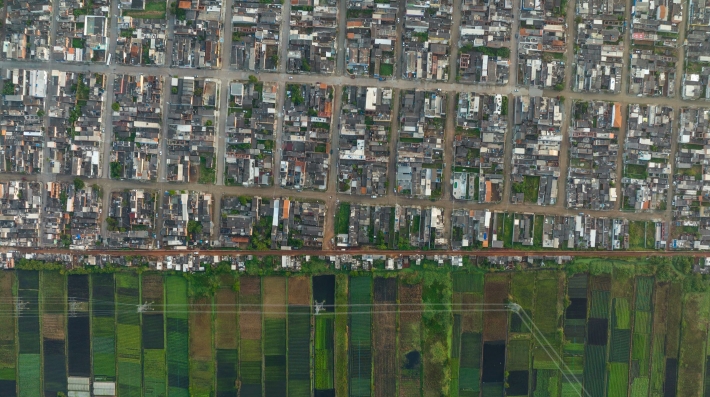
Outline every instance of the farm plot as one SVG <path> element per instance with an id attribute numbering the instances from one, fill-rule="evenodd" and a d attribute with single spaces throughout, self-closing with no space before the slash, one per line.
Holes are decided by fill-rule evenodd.
<path id="1" fill-rule="evenodd" d="M 453 301 L 454 325 L 452 341 L 452 356 L 451 360 L 452 382 L 451 387 L 452 395 L 466 396 L 479 393 L 480 387 L 481 336 L 483 321 L 483 310 L 478 305 L 483 302 L 484 282 L 484 273 L 462 273 L 453 275 Z M 476 346 L 471 346 L 472 342 Z"/>
<path id="2" fill-rule="evenodd" d="M 396 325 L 397 278 L 383 278 L 377 277 L 374 281 L 374 306 L 378 313 L 374 318 L 373 338 L 374 364 L 374 396 L 390 397 L 396 395 L 396 335 L 395 331 Z"/>
<path id="3" fill-rule="evenodd" d="M 710 317 L 710 308 L 708 304 L 708 295 L 704 293 L 685 294 L 683 302 L 683 318 L 681 328 L 681 339 L 678 369 L 678 396 L 700 396 L 703 392 L 703 366 L 706 360 L 705 346 L 708 336 L 708 321 Z"/>
<path id="4" fill-rule="evenodd" d="M 42 271 L 40 289 L 42 297 L 42 314 L 43 356 L 43 383 L 45 395 L 55 395 L 60 392 L 67 393 L 66 345 L 65 341 L 66 309 L 66 278 L 58 272 L 52 271 Z"/>
<path id="5" fill-rule="evenodd" d="M 187 280 L 180 275 L 172 275 L 166 277 L 166 305 L 170 309 L 166 311 L 166 321 L 167 343 L 166 355 L 168 379 L 168 397 L 189 397 L 189 364 L 187 286 Z"/>
<path id="6" fill-rule="evenodd" d="M 524 312 L 532 319 L 535 287 L 535 281 L 536 275 L 532 272 L 523 272 L 519 273 L 513 273 L 511 281 L 511 293 L 512 301 L 521 307 Z M 529 324 L 518 314 L 512 313 L 510 317 L 510 332 L 526 334 L 530 333 Z"/>
<path id="7" fill-rule="evenodd" d="M 19 346 L 19 355 L 17 360 L 19 393 L 20 397 L 36 397 L 42 394 L 41 389 L 42 359 L 40 355 L 41 349 L 39 303 L 39 272 L 31 271 L 17 271 L 18 294 L 20 308 L 17 313 L 17 331 Z"/>
<path id="8" fill-rule="evenodd" d="M 529 391 L 530 363 L 530 340 L 524 339 L 518 339 L 514 340 L 510 340 L 507 347 L 506 371 L 509 373 L 507 381 L 508 385 L 506 389 L 506 395 L 511 396 L 527 396 Z"/>
<path id="9" fill-rule="evenodd" d="M 562 395 L 579 395 L 582 388 L 584 340 L 586 332 L 587 312 L 587 274 L 578 274 L 568 278 L 567 289 L 567 295 L 569 299 L 569 304 L 565 310 L 564 323 L 564 336 L 565 340 L 563 354 L 563 360 L 571 372 L 567 377 L 563 378 Z"/>
<path id="10" fill-rule="evenodd" d="M 372 297 L 372 277 L 350 277 L 350 302 L 351 306 L 350 323 L 350 348 L 349 352 L 350 392 L 350 397 L 363 397 L 371 395 L 372 351 L 371 333 L 372 317 L 371 311 Z"/>
<path id="11" fill-rule="evenodd" d="M 240 279 L 240 311 L 239 315 L 240 343 L 240 375 L 241 387 L 240 392 L 242 397 L 253 397 L 262 396 L 262 348 L 261 279 L 257 277 L 245 277 Z"/>
<path id="12" fill-rule="evenodd" d="M 449 344 L 452 322 L 452 281 L 451 274 L 447 273 L 432 272 L 424 276 L 423 294 L 424 312 L 422 316 L 422 325 L 424 377 L 423 393 L 424 397 L 447 394 L 450 386 L 450 363 L 449 356 L 451 349 Z"/>
<path id="13" fill-rule="evenodd" d="M 91 368 L 90 331 L 90 320 L 88 316 L 89 300 L 89 275 L 69 275 L 67 278 L 67 296 L 69 304 L 68 311 L 69 315 L 68 320 L 67 331 L 68 376 L 89 377 Z"/>
<path id="14" fill-rule="evenodd" d="M 16 372 L 17 366 L 15 328 L 16 318 L 15 298 L 13 295 L 15 284 L 15 272 L 9 272 L 5 271 L 0 273 L 0 312 L 5 313 L 5 318 L 0 323 L 0 397 L 15 397 L 17 389 L 16 380 Z"/>
<path id="15" fill-rule="evenodd" d="M 234 396 L 236 392 L 238 353 L 238 340 L 237 317 L 236 313 L 237 307 L 237 294 L 233 288 L 235 281 L 234 277 L 230 274 L 225 274 L 220 276 L 220 281 L 219 288 L 215 295 L 215 338 L 216 360 L 216 395 L 220 397 L 225 396 Z"/>
<path id="16" fill-rule="evenodd" d="M 150 305 L 150 311 L 142 312 L 142 327 L 144 378 L 144 396 L 149 397 L 165 396 L 167 392 L 167 370 L 165 358 L 164 305 L 164 277 L 160 274 L 144 274 L 141 279 L 141 288 L 142 302 Z"/>
<path id="17" fill-rule="evenodd" d="M 115 341 L 116 337 L 115 310 L 115 299 L 114 274 L 96 274 L 91 276 L 92 292 L 91 318 L 92 334 L 91 339 L 93 355 L 93 361 L 92 359 L 94 381 L 115 381 L 116 377 L 115 364 L 116 360 Z"/>
<path id="18" fill-rule="evenodd" d="M 398 366 L 399 372 L 399 397 L 405 397 L 419 394 L 421 390 L 421 311 L 422 288 L 421 283 L 413 284 L 407 284 L 403 278 L 399 283 L 399 289 L 398 294 L 401 307 L 408 309 L 405 311 L 401 311 L 399 315 L 399 362 Z"/>
<path id="19" fill-rule="evenodd" d="M 130 395 L 139 394 L 142 388 L 141 337 L 140 315 L 136 309 L 140 302 L 139 290 L 140 284 L 138 275 L 131 273 L 117 273 L 116 278 L 117 326 L 117 341 L 116 339 L 117 353 L 118 383 L 117 388 L 119 395 Z"/>
<path id="20" fill-rule="evenodd" d="M 190 377 L 190 386 L 191 395 L 200 397 L 212 395 L 214 390 L 214 367 L 212 315 L 212 305 L 211 298 L 192 298 L 190 304 L 190 310 L 188 318 L 189 327 Z"/>
<path id="21" fill-rule="evenodd" d="M 482 356 L 481 387 L 483 394 L 490 393 L 498 394 L 503 392 L 503 383 L 505 379 L 504 368 L 506 349 L 508 312 L 504 306 L 509 294 L 509 276 L 505 274 L 487 274 L 485 279 L 484 298 L 486 304 L 484 314 L 484 322 Z"/>
<path id="22" fill-rule="evenodd" d="M 282 277 L 265 277 L 263 281 L 264 289 L 264 352 L 265 372 L 264 376 L 265 392 L 266 396 L 277 395 L 286 395 L 287 391 L 286 366 L 286 322 L 286 305 L 287 301 L 286 286 L 286 279 Z"/>
<path id="23" fill-rule="evenodd" d="M 648 395 L 650 382 L 649 376 L 650 368 L 650 354 L 652 335 L 652 308 L 651 303 L 653 295 L 653 289 L 654 281 L 652 277 L 638 277 L 636 280 L 634 303 L 635 312 L 632 339 L 631 368 L 635 369 L 630 372 L 631 382 L 632 397 L 643 395 Z"/>
<path id="24" fill-rule="evenodd" d="M 653 296 L 653 338 L 651 352 L 651 377 L 650 387 L 652 396 L 664 396 L 666 372 L 666 363 L 667 359 L 676 359 L 678 354 L 677 341 L 673 343 L 673 337 L 678 338 L 678 333 L 673 331 L 675 316 L 670 312 L 676 310 L 681 312 L 681 302 L 680 297 L 681 293 L 679 284 L 657 283 Z M 675 344 L 675 349 L 669 349 L 667 348 Z M 675 327 L 679 326 L 676 322 Z"/>
<path id="25" fill-rule="evenodd" d="M 336 396 L 347 396 L 349 388 L 348 375 L 348 318 L 347 314 L 348 310 L 348 297 L 349 279 L 347 275 L 343 274 L 336 275 L 335 310 L 336 315 L 335 322 L 335 349 L 334 353 L 335 369 L 335 388 Z"/>
<path id="26" fill-rule="evenodd" d="M 314 379 L 315 397 L 325 397 L 334 395 L 334 328 L 335 276 L 331 275 L 313 277 L 312 281 L 313 285 L 313 305 L 319 303 L 323 305 L 323 312 L 320 312 L 315 318 L 314 348 L 315 358 Z"/>
<path id="27" fill-rule="evenodd" d="M 310 360 L 311 332 L 311 296 L 310 279 L 306 277 L 294 277 L 289 279 L 288 286 L 288 347 L 287 351 L 288 365 L 288 395 L 294 397 L 306 397 L 311 396 L 311 364 Z"/>
<path id="28" fill-rule="evenodd" d="M 536 369 L 557 369 L 556 356 L 552 357 L 550 355 L 552 351 L 560 353 L 562 342 L 559 331 L 562 305 L 561 299 L 564 295 L 563 288 L 564 284 L 560 273 L 543 271 L 536 273 L 535 295 L 535 299 L 533 311 L 533 319 L 537 329 L 537 335 L 543 342 L 535 343 L 533 350 L 533 367 Z M 545 342 L 545 347 L 540 344 Z"/>
<path id="29" fill-rule="evenodd" d="M 587 327 L 587 335 L 586 344 L 584 350 L 584 365 L 583 372 L 584 388 L 590 397 L 603 397 L 605 394 L 605 383 L 607 355 L 609 317 L 610 293 L 611 281 L 610 276 L 593 276 L 590 281 L 591 290 L 591 297 L 590 312 Z"/>
<path id="30" fill-rule="evenodd" d="M 633 295 L 633 288 L 629 288 L 634 284 L 634 279 L 625 273 L 614 270 L 611 289 L 612 304 L 610 328 L 611 332 L 610 338 L 609 361 L 607 377 L 607 393 L 608 397 L 626 396 L 629 378 L 629 360 L 631 352 L 631 328 L 633 324 L 633 313 L 632 309 Z"/>

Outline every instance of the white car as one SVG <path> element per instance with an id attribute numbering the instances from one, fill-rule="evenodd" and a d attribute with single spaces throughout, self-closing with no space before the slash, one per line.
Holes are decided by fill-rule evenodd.
<path id="1" fill-rule="evenodd" d="M 289 76 L 289 80 L 292 80 L 293 78 L 293 76 Z"/>
<path id="2" fill-rule="evenodd" d="M 162 150 L 160 150 L 159 153 L 159 155 L 162 155 Z"/>

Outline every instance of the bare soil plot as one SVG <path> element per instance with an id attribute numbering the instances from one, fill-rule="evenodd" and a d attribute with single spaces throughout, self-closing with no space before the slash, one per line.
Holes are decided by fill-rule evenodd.
<path id="1" fill-rule="evenodd" d="M 57 340 L 65 340 L 65 320 L 64 315 L 60 314 L 44 314 L 42 317 L 42 335 L 44 339 Z"/>
<path id="2" fill-rule="evenodd" d="M 237 346 L 237 320 L 236 316 L 237 306 L 237 299 L 236 294 L 232 289 L 220 288 L 215 295 L 215 345 L 216 349 L 235 349 Z"/>
<path id="3" fill-rule="evenodd" d="M 310 278 L 303 276 L 293 277 L 289 278 L 288 287 L 288 305 L 309 305 L 310 303 L 311 292 L 310 289 Z"/>
<path id="4" fill-rule="evenodd" d="M 212 315 L 211 300 L 203 298 L 193 301 L 190 306 L 189 324 L 190 346 L 190 355 L 192 359 L 203 360 L 208 360 L 212 358 Z"/>
<path id="5" fill-rule="evenodd" d="M 486 310 L 484 313 L 484 330 L 483 335 L 484 341 L 497 341 L 506 340 L 507 332 L 507 321 L 508 313 L 504 306 L 505 302 L 508 297 L 509 289 L 509 281 L 507 275 L 487 275 L 486 278 L 484 293 L 484 299 L 486 304 Z"/>
<path id="6" fill-rule="evenodd" d="M 268 315 L 273 318 L 286 318 L 286 277 L 266 277 L 263 279 L 264 289 L 264 314 Z"/>

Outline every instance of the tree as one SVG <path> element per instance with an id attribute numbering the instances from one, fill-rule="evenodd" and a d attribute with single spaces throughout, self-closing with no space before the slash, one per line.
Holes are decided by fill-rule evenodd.
<path id="1" fill-rule="evenodd" d="M 115 111 L 119 111 L 120 109 L 120 104 L 118 102 L 114 102 L 112 105 L 112 110 Z"/>
<path id="2" fill-rule="evenodd" d="M 193 236 L 193 239 L 196 234 L 201 234 L 202 232 L 202 226 L 201 222 L 194 221 L 189 219 L 188 224 L 188 233 Z"/>
<path id="3" fill-rule="evenodd" d="M 213 124 L 212 120 L 208 120 L 204 123 L 206 124 L 204 125 L 208 127 L 213 125 Z"/>
<path id="4" fill-rule="evenodd" d="M 196 88 L 195 88 L 193 93 L 195 97 L 196 96 L 202 96 L 203 92 L 202 88 L 198 88 L 200 87 Z"/>
<path id="5" fill-rule="evenodd" d="M 75 178 L 73 182 L 76 190 L 81 190 L 83 189 L 85 185 L 84 181 L 79 178 Z"/>
<path id="6" fill-rule="evenodd" d="M 173 94 L 177 94 L 178 92 L 178 87 L 174 86 L 172 87 L 171 88 L 171 93 Z"/>
<path id="7" fill-rule="evenodd" d="M 37 114 L 37 116 L 41 118 L 44 117 L 45 113 L 42 109 L 39 109 L 36 114 Z"/>
<path id="8" fill-rule="evenodd" d="M 258 78 L 257 77 L 253 75 L 249 75 L 248 79 L 250 83 L 255 84 L 259 82 Z"/>

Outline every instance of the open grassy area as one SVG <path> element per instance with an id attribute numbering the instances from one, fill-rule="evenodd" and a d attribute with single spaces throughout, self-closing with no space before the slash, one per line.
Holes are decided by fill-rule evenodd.
<path id="1" fill-rule="evenodd" d="M 691 176 L 692 177 L 696 180 L 700 180 L 702 179 L 703 169 L 702 165 L 698 164 L 696 164 L 689 168 L 677 168 L 676 171 L 679 175 L 687 176 Z"/>
<path id="2" fill-rule="evenodd" d="M 348 325 L 348 318 L 346 314 L 348 310 L 348 276 L 344 274 L 338 274 L 336 278 L 335 303 L 336 305 L 335 310 L 336 314 L 335 321 L 335 347 L 334 345 L 335 378 L 336 396 L 346 396 L 348 392 L 348 335 L 347 331 Z"/>
<path id="3" fill-rule="evenodd" d="M 647 233 L 647 228 L 655 229 L 653 225 L 648 225 L 646 221 L 630 221 L 629 224 L 629 250 L 644 250 L 648 246 L 653 246 L 653 235 L 651 235 L 651 241 L 647 241 L 648 236 Z"/>
<path id="4" fill-rule="evenodd" d="M 640 179 L 645 179 L 648 177 L 647 166 L 645 165 L 629 164 L 624 165 L 624 176 L 631 178 Z"/>
<path id="5" fill-rule="evenodd" d="M 386 64 L 382 63 L 384 64 L 380 64 L 380 76 L 391 76 L 393 75 L 394 65 L 390 64 Z"/>
<path id="6" fill-rule="evenodd" d="M 164 0 L 146 0 L 145 7 L 143 10 L 123 10 L 122 16 L 129 16 L 134 18 L 145 19 L 166 19 L 166 14 L 167 2 Z"/>
<path id="7" fill-rule="evenodd" d="M 350 213 L 350 203 L 343 202 L 339 205 L 338 210 L 335 221 L 335 234 L 344 234 L 348 233 Z"/>
<path id="8" fill-rule="evenodd" d="M 525 175 L 523 182 L 513 183 L 512 188 L 513 193 L 517 194 L 522 193 L 524 194 L 524 201 L 527 203 L 537 203 L 539 189 L 540 177 L 538 176 L 533 176 Z"/>

